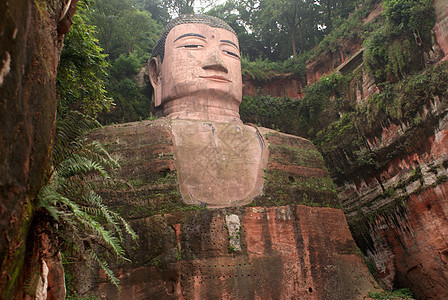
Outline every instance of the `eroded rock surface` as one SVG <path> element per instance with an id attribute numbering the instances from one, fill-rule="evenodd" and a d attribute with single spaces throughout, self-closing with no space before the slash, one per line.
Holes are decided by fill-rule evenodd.
<path id="1" fill-rule="evenodd" d="M 115 288 L 103 278 L 97 284 L 95 294 L 106 299 L 292 299 L 363 299 L 367 292 L 375 290 L 375 285 L 352 239 L 341 210 L 332 208 L 321 208 L 298 205 L 266 208 L 257 207 L 233 209 L 205 210 L 158 215 L 133 221 L 133 225 L 141 236 L 140 247 L 132 253 L 133 264 L 118 267 L 122 286 L 119 296 Z M 231 235 L 226 224 L 226 217 L 231 214 L 239 217 L 241 225 L 238 237 L 242 250 L 232 246 Z"/>
<path id="2" fill-rule="evenodd" d="M 103 192 L 104 199 L 126 216 L 141 238 L 136 246 L 128 242 L 127 254 L 134 262 L 113 266 L 120 275 L 122 285 L 120 295 L 103 275 L 95 276 L 88 282 L 82 282 L 82 286 L 93 286 L 89 292 L 106 299 L 292 299 L 363 299 L 369 291 L 375 290 L 376 286 L 361 257 L 352 238 L 343 214 L 338 204 L 334 188 L 320 154 L 310 142 L 304 139 L 263 128 L 257 129 L 269 153 L 264 173 L 264 184 L 262 192 L 245 207 L 232 207 L 212 209 L 203 205 L 189 205 L 184 202 L 179 187 L 173 124 L 165 119 L 104 127 L 92 133 L 92 137 L 104 143 L 113 157 L 117 158 L 122 165 L 118 175 L 122 180 L 121 186 Z M 229 162 L 230 166 L 238 164 L 237 160 Z"/>
<path id="3" fill-rule="evenodd" d="M 25 253 L 27 245 L 27 236 L 33 212 L 33 201 L 43 181 L 43 177 L 50 160 L 49 154 L 53 140 L 56 105 L 56 73 L 63 36 L 70 28 L 72 16 L 76 8 L 77 0 L 71 1 L 65 15 L 63 12 L 64 2 L 52 0 L 15 0 L 17 1 L 0 1 L 0 111 L 2 115 L 0 119 L 0 261 L 2 273 L 0 275 L 0 298 L 5 299 L 20 298 L 22 293 Z"/>
<path id="4" fill-rule="evenodd" d="M 367 178 L 356 184 L 347 184 L 340 188 L 340 197 L 345 208 L 355 239 L 372 260 L 378 270 L 378 277 L 386 287 L 391 288 L 402 286 L 410 287 L 418 298 L 425 299 L 431 298 L 442 299 L 448 297 L 448 276 L 446 254 L 447 244 L 448 206 L 447 181 L 448 175 L 448 134 L 445 104 L 439 103 L 436 110 L 426 116 L 428 122 L 425 130 L 413 128 L 403 131 L 400 127 L 392 126 L 384 130 L 383 138 L 372 145 L 379 151 L 412 138 L 411 132 L 415 130 L 420 133 L 414 136 L 419 142 L 403 142 L 409 146 L 408 152 L 396 156 L 382 169 L 378 175 Z"/>

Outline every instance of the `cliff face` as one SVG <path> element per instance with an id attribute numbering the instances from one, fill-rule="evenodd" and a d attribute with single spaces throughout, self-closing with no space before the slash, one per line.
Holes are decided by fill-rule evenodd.
<path id="1" fill-rule="evenodd" d="M 398 209 L 392 213 L 376 217 L 369 227 L 368 234 L 372 239 L 373 245 L 368 251 L 368 255 L 374 262 L 378 270 L 378 277 L 386 284 L 391 287 L 396 283 L 411 287 L 417 297 L 424 299 L 445 299 L 448 295 L 446 287 L 448 278 L 447 261 L 447 227 L 448 223 L 447 214 L 447 184 L 443 183 L 434 187 L 429 188 L 415 195 L 410 196 L 406 203 L 406 209 Z"/>
<path id="2" fill-rule="evenodd" d="M 448 294 L 446 247 L 447 204 L 448 154 L 448 82 L 446 61 L 448 57 L 448 0 L 438 0 L 433 3 L 436 20 L 433 30 L 433 45 L 420 59 L 424 62 L 426 70 L 398 79 L 399 76 L 389 76 L 380 86 L 369 73 L 365 64 L 363 41 L 348 37 L 341 38 L 341 50 L 325 52 L 307 64 L 307 84 L 314 82 L 323 74 L 336 73 L 351 81 L 343 94 L 350 107 L 338 107 L 341 118 L 326 128 L 319 128 L 327 138 L 315 138 L 323 154 L 336 185 L 337 191 L 356 243 L 377 269 L 377 277 L 384 287 L 390 289 L 404 287 L 411 288 L 418 299 L 446 299 Z M 380 14 L 382 9 L 379 5 L 363 22 L 373 22 Z M 413 35 L 410 40 L 411 48 L 418 48 Z M 342 100 L 335 97 L 334 90 L 329 103 Z"/>
<path id="3" fill-rule="evenodd" d="M 408 145 L 406 151 L 400 155 L 395 156 L 377 172 L 356 182 L 347 180 L 338 190 L 356 241 L 374 263 L 378 271 L 378 276 L 383 284 L 389 288 L 400 286 L 410 287 L 418 298 L 426 298 L 442 299 L 448 297 L 447 282 L 448 277 L 446 254 L 447 224 L 448 220 L 447 189 L 448 131 L 445 104 L 438 103 L 439 115 L 434 110 L 431 116 L 437 124 L 430 126 L 429 113 L 425 123 L 429 130 L 411 128 L 403 131 L 400 127 L 392 126 L 383 130 L 383 139 L 378 139 L 372 151 L 382 151 L 389 147 L 397 148 L 404 144 Z"/>
<path id="4" fill-rule="evenodd" d="M 356 252 L 356 246 L 351 237 L 342 212 L 338 209 L 310 207 L 299 205 L 267 208 L 258 207 L 235 209 L 172 213 L 140 219 L 132 222 L 141 238 L 140 247 L 132 252 L 133 264 L 117 267 L 121 284 L 121 294 L 117 295 L 116 288 L 102 278 L 92 285 L 97 286 L 95 293 L 109 299 L 146 299 L 151 298 L 174 299 L 290 299 L 362 299 L 368 291 L 374 291 L 374 282 L 361 258 Z"/>
<path id="5" fill-rule="evenodd" d="M 265 171 L 263 193 L 245 207 L 210 208 L 202 206 L 186 205 L 179 194 L 174 147 L 171 124 L 165 119 L 105 127 L 92 133 L 91 137 L 105 144 L 113 157 L 119 159 L 121 166 L 118 176 L 122 184 L 118 187 L 102 191 L 105 201 L 122 213 L 130 221 L 140 238 L 138 245 L 127 243 L 127 252 L 133 263 L 124 263 L 113 266 L 121 281 L 121 293 L 117 294 L 115 287 L 108 283 L 104 274 L 81 276 L 90 272 L 77 271 L 74 284 L 78 294 L 90 293 L 110 299 L 145 299 L 152 298 L 175 299 L 307 299 L 362 299 L 377 288 L 363 261 L 351 236 L 342 210 L 331 207 L 338 206 L 336 195 L 321 156 L 310 142 L 304 139 L 262 128 L 258 129 L 264 142 L 268 144 L 269 158 Z M 205 125 L 210 122 L 198 122 Z"/>
<path id="6" fill-rule="evenodd" d="M 0 108 L 2 115 L 0 119 L 0 247 L 1 266 L 0 283 L 0 299 L 10 299 L 15 296 L 21 297 L 23 283 L 21 277 L 24 273 L 22 269 L 27 245 L 26 240 L 33 213 L 33 200 L 42 184 L 44 172 L 49 163 L 49 154 L 54 133 L 56 102 L 55 79 L 63 35 L 67 32 L 70 26 L 70 17 L 74 12 L 77 1 L 71 1 L 72 5 L 64 16 L 63 1 L 40 1 L 18 0 L 16 1 L 1 1 L 0 6 Z"/>
<path id="7" fill-rule="evenodd" d="M 382 126 L 368 140 L 368 150 L 375 154 L 378 163 L 368 171 L 364 168 L 355 168 L 339 181 L 338 193 L 355 239 L 361 248 L 374 264 L 378 271 L 377 275 L 381 283 L 387 288 L 410 287 L 418 299 L 445 299 L 448 295 L 448 277 L 446 253 L 447 225 L 448 219 L 447 192 L 448 140 L 447 97 L 444 93 L 429 98 L 419 106 L 418 122 L 393 122 Z M 434 5 L 436 9 L 437 22 L 434 28 L 437 43 L 433 46 L 434 54 L 438 53 L 438 59 L 442 61 L 447 59 L 446 43 L 448 32 L 446 25 L 447 19 L 447 1 L 436 1 Z"/>

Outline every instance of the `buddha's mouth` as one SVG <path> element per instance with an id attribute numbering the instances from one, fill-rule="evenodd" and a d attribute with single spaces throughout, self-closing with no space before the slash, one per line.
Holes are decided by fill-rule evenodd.
<path id="1" fill-rule="evenodd" d="M 200 78 L 208 79 L 219 82 L 231 82 L 230 80 L 224 77 L 216 75 L 211 75 L 213 76 L 200 76 Z"/>

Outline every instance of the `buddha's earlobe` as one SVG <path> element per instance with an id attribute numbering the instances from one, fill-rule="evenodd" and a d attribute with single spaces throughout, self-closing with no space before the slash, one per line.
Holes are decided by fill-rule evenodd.
<path id="1" fill-rule="evenodd" d="M 162 101 L 162 89 L 161 78 L 160 65 L 159 58 L 155 57 L 150 60 L 148 68 L 150 82 L 154 90 L 154 103 L 155 107 L 160 106 Z"/>

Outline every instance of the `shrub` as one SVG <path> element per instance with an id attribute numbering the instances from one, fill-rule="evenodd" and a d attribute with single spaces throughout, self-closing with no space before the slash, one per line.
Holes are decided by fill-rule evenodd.
<path id="1" fill-rule="evenodd" d="M 63 240 L 67 251 L 85 261 L 96 261 L 114 285 L 118 286 L 119 282 L 109 267 L 107 259 L 111 255 L 116 258 L 125 259 L 125 253 L 122 245 L 125 231 L 135 240 L 137 236 L 126 221 L 118 214 L 109 209 L 102 201 L 101 197 L 95 190 L 111 181 L 109 174 L 118 164 L 98 142 L 88 140 L 82 135 L 100 124 L 77 112 L 70 112 L 64 120 L 58 120 L 52 160 L 52 166 L 48 174 L 46 183 L 41 189 L 38 196 L 38 206 L 41 213 L 47 213 L 57 225 L 53 230 Z"/>

